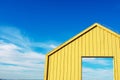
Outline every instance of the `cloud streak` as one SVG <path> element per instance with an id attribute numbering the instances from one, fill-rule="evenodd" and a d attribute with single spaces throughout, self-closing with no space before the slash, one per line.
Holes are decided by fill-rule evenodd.
<path id="1" fill-rule="evenodd" d="M 113 80 L 113 72 L 112 59 L 110 58 L 111 59 L 105 58 L 83 58 L 82 61 L 83 62 L 82 69 L 82 80 L 103 80 L 108 79 L 109 80 Z"/>
<path id="2" fill-rule="evenodd" d="M 33 50 L 33 46 L 35 48 L 37 47 L 42 48 L 46 51 L 52 49 L 56 47 L 56 45 L 46 42 L 48 43 L 36 42 L 38 43 L 30 41 L 30 39 L 23 34 L 20 30 L 14 27 L 0 27 L 0 78 L 9 79 L 43 79 L 44 62 L 45 58 L 45 54 L 39 51 L 39 52 Z M 17 76 L 14 76 L 15 75 Z"/>
<path id="3" fill-rule="evenodd" d="M 113 70 L 111 69 L 105 69 L 97 68 L 99 69 L 87 68 L 89 67 L 85 68 L 84 66 L 83 70 L 82 75 L 83 73 L 82 78 L 84 80 L 103 80 L 108 79 L 109 80 L 113 80 Z"/>
<path id="4" fill-rule="evenodd" d="M 95 64 L 104 65 L 106 65 L 104 66 L 109 65 L 109 60 L 104 60 L 104 58 L 83 58 L 82 61 L 88 63 Z"/>

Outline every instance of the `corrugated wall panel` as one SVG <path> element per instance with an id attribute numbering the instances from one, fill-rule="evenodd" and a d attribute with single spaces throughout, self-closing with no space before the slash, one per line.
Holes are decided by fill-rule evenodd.
<path id="1" fill-rule="evenodd" d="M 119 47 L 119 39 L 120 38 L 116 37 L 116 68 L 114 69 L 117 69 L 117 75 L 116 73 L 117 77 L 117 80 L 120 80 L 120 75 L 119 72 L 120 74 L 119 70 L 120 66 L 119 65 L 119 58 L 118 54 L 120 53 L 119 50 L 120 50 Z"/>
<path id="2" fill-rule="evenodd" d="M 114 80 L 117 80 L 117 74 L 116 76 L 117 71 L 116 62 L 116 39 L 114 38 L 117 38 L 113 35 L 112 34 L 112 39 L 113 37 L 112 42 L 113 54 L 114 58 L 113 56 L 114 60 L 113 58 L 114 62 Z M 116 69 L 115 70 L 115 68 L 116 68 Z"/>
<path id="3" fill-rule="evenodd" d="M 115 46 L 115 38 L 114 40 L 115 36 L 111 34 L 111 41 L 112 45 L 111 43 L 112 48 L 111 49 L 113 57 L 115 52 L 115 47 L 112 46 Z"/>
<path id="4" fill-rule="evenodd" d="M 67 47 L 66 49 L 67 45 L 65 48 L 64 46 L 64 60 L 63 58 L 64 62 L 64 68 L 63 66 L 64 70 L 63 73 L 64 77 L 63 75 L 63 80 L 64 80 L 68 79 L 65 77 L 68 75 L 67 72 L 67 68 L 68 64 L 67 60 L 69 57 L 70 56 L 66 54 L 67 50 Z M 68 57 L 68 58 L 65 57 L 69 56 Z"/>
<path id="5" fill-rule="evenodd" d="M 75 74 L 74 78 L 75 76 L 74 80 L 80 79 L 79 78 L 79 74 L 80 76 L 79 71 L 79 66 L 80 62 L 79 61 L 80 58 L 79 53 L 80 55 L 79 50 L 79 40 L 78 38 L 75 42 L 75 51 L 74 55 L 75 53 L 74 59 L 75 57 L 75 72 L 74 76 Z"/>
<path id="6" fill-rule="evenodd" d="M 118 38 L 119 44 L 116 45 L 119 46 L 119 47 L 118 49 L 117 47 L 118 51 L 117 54 L 118 52 L 117 56 L 118 68 L 118 76 L 120 80 L 120 39 L 120 38 Z"/>
<path id="7" fill-rule="evenodd" d="M 66 54 L 67 54 L 66 60 L 67 58 L 67 65 L 68 63 L 67 68 L 67 76 L 66 76 L 68 80 L 72 80 L 70 79 L 73 78 L 71 74 L 72 68 L 70 67 L 74 66 L 71 64 L 73 63 L 72 60 L 71 47 L 72 44 L 69 44 L 67 47 L 66 51 L 67 50 Z"/>
<path id="8" fill-rule="evenodd" d="M 89 39 L 90 37 L 89 41 L 89 45 L 90 43 L 89 48 L 90 49 L 89 56 L 91 54 L 92 56 L 93 52 L 93 50 L 92 46 L 93 48 L 92 41 L 93 43 L 92 39 L 93 41 L 92 31 L 89 31 Z M 82 46 L 81 47 L 82 49 Z M 81 52 L 81 54 L 82 54 L 82 53 Z"/>
<path id="9" fill-rule="evenodd" d="M 112 38 L 111 35 L 113 34 L 109 33 L 108 34 L 108 45 L 109 47 L 108 46 L 109 50 L 108 54 L 109 52 L 108 56 L 112 56 L 112 47 L 111 43 L 112 45 L 111 38 Z"/>
<path id="10" fill-rule="evenodd" d="M 97 51 L 97 55 L 100 56 L 101 54 L 101 48 L 100 43 L 102 39 L 102 35 L 100 33 L 101 29 L 98 28 L 100 27 L 96 27 L 96 39 Z"/>
<path id="11" fill-rule="evenodd" d="M 85 45 L 86 47 L 85 42 L 85 36 L 84 34 L 81 38 L 82 42 L 81 46 L 82 44 L 82 56 L 85 56 L 85 47 L 86 49 Z"/>
<path id="12" fill-rule="evenodd" d="M 71 47 L 70 50 L 70 57 L 71 55 L 70 60 L 72 62 L 68 63 L 71 64 L 70 67 L 71 65 L 70 70 L 70 74 L 69 72 L 70 76 L 70 79 L 68 80 L 74 80 L 74 74 L 75 68 L 74 70 L 75 66 L 75 62 L 74 64 L 75 58 L 74 60 L 75 54 L 75 49 L 74 51 L 75 47 L 74 45 L 75 45 L 72 41 L 71 46 L 70 45 L 69 43 L 70 48 Z"/>
<path id="13" fill-rule="evenodd" d="M 106 31 L 104 32 L 105 38 L 105 42 L 104 40 L 105 44 L 104 43 L 105 48 L 104 55 L 102 56 L 107 56 L 109 51 L 108 50 L 108 40 Z"/>
<path id="14" fill-rule="evenodd" d="M 54 68 L 53 64 L 54 66 L 54 55 L 51 55 L 49 58 L 49 67 L 48 71 L 49 69 L 48 73 L 49 75 L 48 76 L 48 80 L 54 80 L 53 74 Z"/>
<path id="15" fill-rule="evenodd" d="M 52 80 L 56 80 L 56 76 L 57 68 L 58 64 L 57 66 L 57 55 L 58 51 L 56 54 L 53 54 L 54 58 L 54 63 L 53 67 L 54 71 L 53 69 L 53 74 L 54 76 L 53 75 L 54 79 Z"/>
<path id="16" fill-rule="evenodd" d="M 78 45 L 79 43 L 78 48 L 79 52 L 78 53 L 78 58 L 77 56 L 78 60 L 78 65 L 77 63 L 78 67 L 78 79 L 76 80 L 82 80 L 82 73 L 79 72 L 82 71 L 82 65 L 81 64 L 82 60 L 81 62 L 82 52 L 82 38 L 78 38 Z"/>
<path id="17" fill-rule="evenodd" d="M 118 66 L 120 66 L 120 57 L 119 58 L 116 56 L 120 56 L 119 51 L 119 38 L 113 34 L 106 30 L 100 27 L 96 27 L 91 30 L 90 30 L 82 35 L 78 38 L 73 41 L 60 49 L 53 54 L 49 56 L 49 64 L 48 79 L 46 80 L 82 80 L 82 72 L 81 74 L 82 69 L 81 60 L 82 56 L 87 57 L 89 56 L 96 57 L 112 56 L 114 57 L 114 66 L 115 80 L 119 80 L 118 76 L 120 76 L 120 67 L 118 70 Z"/>
<path id="18" fill-rule="evenodd" d="M 60 76 L 61 72 L 60 67 L 62 62 L 60 60 L 61 56 L 61 52 L 60 54 L 61 50 L 60 49 L 57 53 L 57 65 L 56 63 L 57 67 L 57 71 L 56 76 L 56 80 L 60 80 Z"/>
<path id="19" fill-rule="evenodd" d="M 48 62 L 47 62 L 49 66 L 48 65 L 47 70 L 46 75 L 47 73 L 46 77 L 47 75 L 46 80 L 52 80 L 50 79 L 51 77 L 51 72 L 52 68 L 51 70 L 51 64 L 48 63 L 51 63 L 51 59 L 50 58 L 52 57 L 48 57 Z"/>
<path id="20" fill-rule="evenodd" d="M 90 45 L 89 47 L 90 42 L 89 41 L 89 36 L 91 35 L 88 34 L 86 35 L 85 36 L 85 45 L 84 43 L 85 47 L 85 56 L 88 56 L 90 53 L 89 54 L 90 50 L 89 49 Z"/>
<path id="21" fill-rule="evenodd" d="M 60 80 L 64 80 L 64 48 L 60 50 L 62 51 L 60 52 L 61 54 L 60 55 L 59 64 L 61 62 L 60 72 L 61 70 L 60 76 Z"/>
<path id="22" fill-rule="evenodd" d="M 101 56 L 105 54 L 105 49 L 106 51 L 105 46 L 105 31 L 104 30 L 99 28 L 100 41 L 100 54 Z"/>
<path id="23" fill-rule="evenodd" d="M 96 56 L 97 52 L 97 44 L 96 46 L 97 41 L 96 38 L 97 28 L 94 28 L 92 31 L 92 37 L 93 41 L 92 39 L 93 43 L 92 41 L 93 48 L 92 46 L 93 50 L 92 53 L 93 51 L 93 55 L 89 54 L 92 56 Z M 88 31 L 88 33 L 86 35 L 90 33 Z"/>

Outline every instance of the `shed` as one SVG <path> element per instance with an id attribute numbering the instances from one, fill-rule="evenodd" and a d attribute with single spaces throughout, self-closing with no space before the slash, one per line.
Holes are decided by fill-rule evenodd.
<path id="1" fill-rule="evenodd" d="M 45 69 L 44 80 L 82 80 L 82 57 L 112 57 L 114 61 L 113 66 L 114 64 L 114 80 L 120 80 L 120 38 L 119 34 L 116 33 L 109 29 L 108 29 L 101 25 L 97 23 L 94 24 L 82 32 L 72 38 L 56 48 L 56 49 L 53 50 L 46 55 Z"/>

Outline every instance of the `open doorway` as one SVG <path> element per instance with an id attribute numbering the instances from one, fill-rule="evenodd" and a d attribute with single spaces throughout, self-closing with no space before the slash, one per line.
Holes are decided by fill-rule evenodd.
<path id="1" fill-rule="evenodd" d="M 95 57 L 97 58 L 91 57 L 83 57 L 82 60 L 82 80 L 114 80 L 113 75 L 114 77 L 113 73 L 114 75 L 113 68 L 113 58 L 101 58 Z"/>

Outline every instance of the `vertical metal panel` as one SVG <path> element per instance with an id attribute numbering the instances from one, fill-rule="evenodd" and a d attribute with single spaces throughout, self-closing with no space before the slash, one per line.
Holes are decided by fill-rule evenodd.
<path id="1" fill-rule="evenodd" d="M 102 36 L 103 36 L 100 32 L 101 29 L 98 27 L 96 27 L 96 46 L 97 44 L 96 48 L 97 48 L 96 52 L 99 57 L 101 54 L 101 48 L 100 44 L 102 43 L 100 43 L 102 40 Z"/>
<path id="2" fill-rule="evenodd" d="M 60 77 L 60 80 L 64 80 L 64 49 L 61 49 L 60 53 L 62 53 L 58 55 L 60 55 L 59 63 L 58 61 L 59 64 L 61 61 L 60 71 L 61 71 L 60 75 L 59 79 Z"/>
<path id="3" fill-rule="evenodd" d="M 56 76 L 57 68 L 58 64 L 57 66 L 57 53 L 52 55 L 54 56 L 54 57 L 53 61 L 54 59 L 53 70 L 54 68 L 53 73 L 53 75 L 54 79 L 52 80 L 56 80 Z"/>
<path id="4" fill-rule="evenodd" d="M 63 71 L 63 54 L 62 50 L 63 52 L 62 48 L 59 52 L 58 57 L 58 80 L 63 80 L 63 75 L 62 77 Z"/>
<path id="5" fill-rule="evenodd" d="M 75 54 L 74 52 L 75 56 L 74 55 L 75 61 L 74 60 L 75 65 L 75 69 L 74 72 L 75 70 L 74 76 L 74 80 L 76 80 L 80 78 L 77 76 L 81 75 L 79 73 L 79 66 L 80 62 L 79 61 L 80 58 L 79 53 L 80 55 L 79 50 L 79 40 L 78 38 L 75 42 Z"/>
<path id="6" fill-rule="evenodd" d="M 56 76 L 56 80 L 59 80 L 59 78 L 61 71 L 60 72 L 61 61 L 59 61 L 60 55 L 60 50 L 59 50 L 56 55 L 57 57 L 56 63 L 57 61 L 56 66 L 57 64 Z"/>
<path id="7" fill-rule="evenodd" d="M 51 78 L 52 66 L 52 64 L 49 64 L 49 70 L 48 75 L 49 73 L 48 80 L 52 80 L 49 78 Z M 54 63 L 52 61 L 52 57 L 50 57 L 51 59 L 50 58 L 49 63 Z"/>
<path id="8" fill-rule="evenodd" d="M 119 39 L 120 38 L 116 37 L 116 45 L 115 43 L 116 47 L 116 68 L 115 69 L 117 70 L 116 74 L 117 72 L 116 76 L 117 74 L 117 80 L 120 80 L 120 77 L 119 66 L 120 68 L 119 63 L 119 59 L 120 57 L 118 56 L 119 52 Z"/>
<path id="9" fill-rule="evenodd" d="M 105 34 L 106 32 L 102 29 L 98 27 L 99 29 L 99 35 L 97 35 L 101 37 L 97 39 L 100 39 L 100 45 L 99 43 L 100 47 L 99 46 L 100 49 L 100 55 L 103 56 L 104 56 L 106 48 L 105 50 Z"/>
<path id="10" fill-rule="evenodd" d="M 92 39 L 93 41 L 92 31 L 93 30 L 89 31 L 89 39 L 90 37 L 89 42 L 90 45 L 89 46 L 90 52 L 87 54 L 91 55 L 89 54 L 93 55 L 93 48 L 92 41 L 93 43 Z M 81 47 L 82 49 L 82 46 Z M 82 53 L 81 52 L 81 54 L 82 54 Z"/>
<path id="11" fill-rule="evenodd" d="M 85 45 L 86 47 L 85 42 L 85 36 L 84 34 L 81 38 L 82 42 L 81 46 L 82 44 L 82 56 L 85 56 Z"/>
<path id="12" fill-rule="evenodd" d="M 54 61 L 54 55 L 51 55 L 49 58 L 49 70 L 48 74 L 49 74 L 48 76 L 48 80 L 53 80 L 54 79 L 52 75 L 53 75 L 54 67 L 53 69 Z"/>
<path id="13" fill-rule="evenodd" d="M 79 43 L 78 48 L 79 52 L 78 53 L 78 57 L 75 58 L 78 58 L 78 65 L 77 63 L 78 67 L 78 79 L 76 80 L 82 80 L 82 72 L 81 74 L 82 68 L 81 64 L 82 64 L 81 58 L 82 54 L 82 38 L 78 38 L 78 45 Z"/>
<path id="14" fill-rule="evenodd" d="M 117 69 L 116 70 L 115 68 L 117 68 L 116 62 L 116 40 L 114 35 L 112 35 L 112 39 L 113 37 L 112 42 L 112 44 L 113 48 L 112 46 L 113 50 L 114 62 L 114 76 L 114 80 L 117 80 Z"/>
<path id="15" fill-rule="evenodd" d="M 119 80 L 120 80 L 120 52 L 117 52 L 117 58 L 118 62 L 117 60 L 118 64 L 117 62 L 118 66 L 118 74 Z M 117 46 L 117 51 L 120 51 L 120 42 L 120 38 L 118 38 L 119 44 L 116 45 L 119 46 L 118 48 Z"/>
<path id="16" fill-rule="evenodd" d="M 72 48 L 70 48 L 70 53 L 69 53 L 71 57 L 70 58 L 70 64 L 69 62 L 70 66 L 70 74 L 69 72 L 70 76 L 70 79 L 68 80 L 74 80 L 74 69 L 75 71 L 74 66 L 75 66 L 74 63 L 74 54 L 75 56 L 74 49 L 75 47 L 73 41 L 70 46 L 70 44 L 68 45 Z"/>
<path id="17" fill-rule="evenodd" d="M 92 31 L 92 37 L 93 35 L 92 39 L 92 43 L 93 47 L 92 46 L 93 50 L 92 52 L 93 54 L 94 55 L 89 54 L 92 56 L 96 56 L 97 52 L 97 47 L 96 42 L 97 44 L 96 39 L 96 31 L 97 33 L 96 29 L 98 28 L 94 28 Z M 88 33 L 86 35 L 90 33 L 88 31 Z"/>
<path id="18" fill-rule="evenodd" d="M 63 47 L 65 48 L 64 52 L 65 50 L 64 57 L 64 80 L 67 80 L 68 73 L 68 69 L 66 68 L 68 68 L 68 64 L 67 59 L 68 59 L 67 50 L 67 46 Z"/>
<path id="19" fill-rule="evenodd" d="M 115 41 L 114 44 L 115 49 L 114 52 L 114 65 L 115 75 L 114 73 L 115 77 L 115 80 L 118 80 L 118 76 L 117 75 L 118 71 L 116 70 L 118 70 L 117 65 L 117 53 L 116 49 L 117 51 L 116 47 L 117 41 L 116 39 L 113 41 Z M 115 39 L 116 37 L 114 36 Z"/>
<path id="20" fill-rule="evenodd" d="M 113 56 L 112 53 L 112 42 L 110 41 L 112 41 L 111 37 L 112 39 L 112 34 L 110 33 L 108 33 L 108 52 L 109 50 L 108 54 L 109 52 L 108 56 Z"/>
<path id="21" fill-rule="evenodd" d="M 69 44 L 67 47 L 67 53 L 66 51 L 67 56 L 66 57 L 68 66 L 67 64 L 67 76 L 66 76 L 68 80 L 72 80 L 70 79 L 74 77 L 70 77 L 73 76 L 71 74 L 72 68 L 71 70 L 72 64 L 72 59 L 70 58 L 72 58 L 71 54 L 72 56 L 71 51 L 71 45 L 73 44 Z"/>
<path id="22" fill-rule="evenodd" d="M 89 33 L 85 33 L 88 35 L 85 35 L 85 44 L 82 45 L 85 45 L 85 56 L 89 56 L 90 55 L 89 51 L 90 53 L 89 49 L 90 45 L 89 47 L 90 42 L 89 44 L 89 39 L 90 33 L 88 34 Z"/>
<path id="23" fill-rule="evenodd" d="M 104 40 L 105 44 L 105 46 L 104 44 L 105 48 L 104 55 L 107 56 L 109 51 L 108 50 L 108 41 L 107 36 L 107 32 L 106 31 L 104 32 L 105 38 L 105 42 Z"/>
<path id="24" fill-rule="evenodd" d="M 109 57 L 113 56 L 114 58 L 114 75 L 115 80 L 119 80 L 120 72 L 120 53 L 119 48 L 120 50 L 119 39 L 120 41 L 119 37 L 118 37 L 105 29 L 98 26 L 97 26 L 83 34 L 73 41 L 72 41 L 68 44 L 64 46 L 53 54 L 49 56 L 49 64 L 48 79 L 45 80 L 82 80 L 81 71 L 82 70 L 81 63 L 82 65 L 81 60 L 82 56 L 83 56 L 90 57 L 88 56 L 97 57 Z"/>

